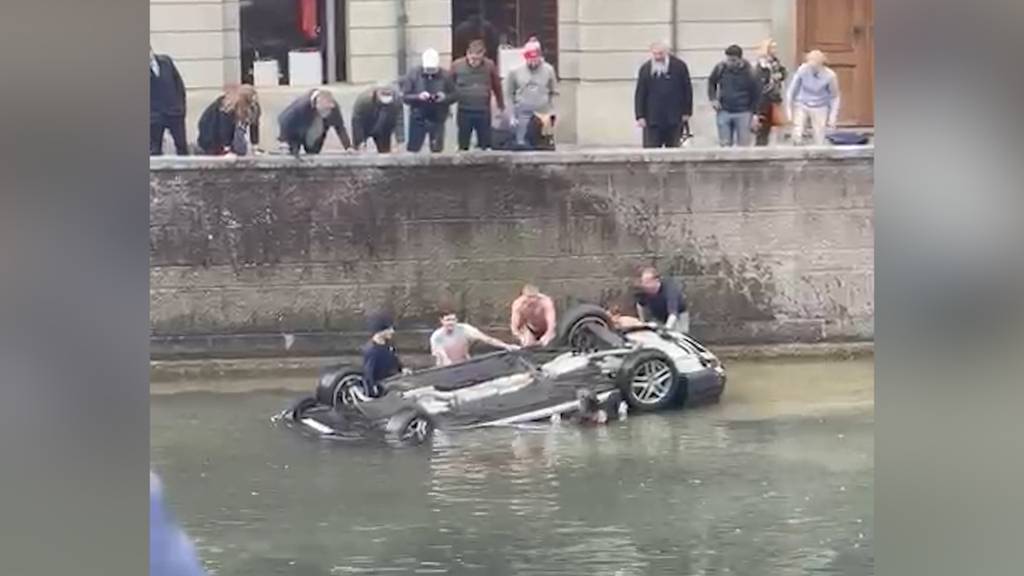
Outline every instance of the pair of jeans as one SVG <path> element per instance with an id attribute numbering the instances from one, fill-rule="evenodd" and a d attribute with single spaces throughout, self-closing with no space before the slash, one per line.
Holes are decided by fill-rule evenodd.
<path id="1" fill-rule="evenodd" d="M 751 125 L 753 116 L 752 112 L 728 112 L 724 110 L 719 110 L 716 118 L 719 137 L 719 144 L 723 147 L 739 146 L 743 147 L 751 145 L 752 136 Z"/>
<path id="2" fill-rule="evenodd" d="M 475 131 L 477 140 L 477 147 L 481 149 L 490 149 L 492 145 L 491 131 L 492 131 L 490 110 L 464 110 L 459 108 L 457 112 L 458 141 L 459 149 L 464 151 L 470 149 L 471 136 Z"/>
<path id="3" fill-rule="evenodd" d="M 155 121 L 151 117 L 150 130 L 150 156 L 159 156 L 163 154 L 163 139 L 165 131 L 170 131 L 173 140 L 177 155 L 183 156 L 188 155 L 188 147 L 186 137 L 185 116 L 176 116 L 172 117 L 164 117 Z"/>
<path id="4" fill-rule="evenodd" d="M 670 125 L 664 125 L 646 126 L 643 131 L 643 146 L 646 148 L 675 148 L 680 146 L 682 131 L 682 124 L 672 124 Z"/>
<path id="5" fill-rule="evenodd" d="M 823 145 L 825 144 L 829 110 L 827 107 L 809 107 L 798 103 L 794 105 L 793 120 L 793 128 L 792 139 L 794 144 L 802 144 L 804 137 L 804 130 L 809 119 L 811 125 L 813 137 L 813 141 L 815 145 Z"/>
<path id="6" fill-rule="evenodd" d="M 426 117 L 420 114 L 414 114 L 410 117 L 409 130 L 409 136 L 406 149 L 410 152 L 419 152 L 423 145 L 428 135 L 430 139 L 430 148 L 432 152 L 437 153 L 442 152 L 444 148 L 446 121 L 446 116 L 436 120 Z"/>

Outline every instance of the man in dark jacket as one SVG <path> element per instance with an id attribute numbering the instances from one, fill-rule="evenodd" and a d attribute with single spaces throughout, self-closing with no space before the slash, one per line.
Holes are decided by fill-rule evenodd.
<path id="1" fill-rule="evenodd" d="M 761 95 L 761 86 L 753 68 L 743 57 L 742 49 L 736 45 L 731 45 L 725 51 L 726 59 L 715 66 L 708 79 L 708 96 L 717 114 L 717 122 L 720 145 L 726 147 L 735 145 L 742 146 L 749 146 L 752 140 L 752 135 L 758 124 L 757 112 Z"/>
<path id="2" fill-rule="evenodd" d="M 684 123 L 688 122 L 693 110 L 692 84 L 687 65 L 680 59 L 668 53 L 665 43 L 657 42 L 651 46 L 651 59 L 642 65 L 639 71 L 635 93 L 635 112 L 638 125 L 643 129 L 643 144 L 645 148 L 679 147 Z"/>
<path id="3" fill-rule="evenodd" d="M 476 132 L 478 148 L 491 149 L 492 116 L 491 99 L 493 95 L 500 111 L 504 113 L 505 108 L 501 80 L 495 63 L 484 55 L 486 50 L 483 40 L 473 40 L 469 45 L 465 57 L 455 61 L 451 68 L 453 82 L 458 96 L 458 106 L 456 120 L 458 131 L 458 142 L 460 150 L 469 150 L 472 133 Z"/>
<path id="4" fill-rule="evenodd" d="M 392 134 L 400 145 L 405 140 L 403 131 L 404 119 L 403 105 L 398 96 L 396 88 L 387 84 L 381 84 L 362 93 L 356 100 L 353 107 L 352 120 L 353 146 L 358 149 L 372 137 L 379 153 L 391 152 Z"/>
<path id="5" fill-rule="evenodd" d="M 422 63 L 408 72 L 402 83 L 403 100 L 410 107 L 409 120 L 409 135 L 406 149 L 411 152 L 419 152 L 428 134 L 430 138 L 430 147 L 432 152 L 440 152 L 444 149 L 445 131 L 450 107 L 456 100 L 455 89 L 449 73 L 440 66 L 440 57 L 435 49 L 426 49 L 422 56 Z"/>
<path id="6" fill-rule="evenodd" d="M 348 151 L 352 147 L 339 106 L 330 91 L 319 89 L 314 89 L 301 96 L 284 109 L 278 117 L 279 133 L 278 139 L 288 145 L 290 153 L 297 156 L 301 149 L 308 154 L 318 154 L 321 150 L 329 130 L 334 128 L 344 148 Z"/>
<path id="7" fill-rule="evenodd" d="M 172 59 L 166 55 L 155 55 L 151 47 L 150 52 L 150 156 L 162 155 L 164 131 L 170 131 L 178 155 L 188 155 L 188 150 L 185 125 L 186 107 L 186 92 L 183 81 Z"/>

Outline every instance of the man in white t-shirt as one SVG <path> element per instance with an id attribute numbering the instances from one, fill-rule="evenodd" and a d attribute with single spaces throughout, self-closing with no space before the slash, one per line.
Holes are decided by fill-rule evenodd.
<path id="1" fill-rule="evenodd" d="M 441 314 L 441 326 L 430 336 L 430 347 L 437 366 L 445 366 L 466 361 L 470 358 L 470 348 L 473 342 L 482 342 L 496 348 L 507 350 L 517 350 L 518 346 L 508 344 L 485 334 L 470 324 L 459 322 L 457 315 L 453 309 L 443 308 Z"/>

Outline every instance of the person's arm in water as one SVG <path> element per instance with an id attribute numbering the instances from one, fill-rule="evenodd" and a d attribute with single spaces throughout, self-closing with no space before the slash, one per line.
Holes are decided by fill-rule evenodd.
<path id="1" fill-rule="evenodd" d="M 479 341 L 499 349 L 510 350 L 515 350 L 519 348 L 518 346 L 506 343 L 496 338 L 489 336 L 470 324 L 463 324 L 463 328 L 468 338 L 472 341 Z"/>
<path id="2" fill-rule="evenodd" d="M 554 340 L 556 333 L 556 312 L 553 300 L 549 297 L 545 297 L 543 301 L 544 303 L 544 308 L 546 325 L 546 333 L 540 338 L 540 343 L 545 346 L 549 345 Z"/>

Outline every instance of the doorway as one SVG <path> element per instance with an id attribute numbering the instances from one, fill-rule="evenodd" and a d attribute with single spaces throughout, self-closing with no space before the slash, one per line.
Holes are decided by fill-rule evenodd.
<path id="1" fill-rule="evenodd" d="M 840 125 L 851 127 L 870 127 L 874 125 L 874 19 L 873 0 L 797 0 L 797 40 L 798 62 L 802 62 L 803 54 L 817 48 L 827 54 L 829 66 L 837 73 L 842 98 L 839 120 Z"/>
<path id="2" fill-rule="evenodd" d="M 474 39 L 483 39 L 487 48 L 487 56 L 498 62 L 498 51 L 501 46 L 521 46 L 533 35 L 540 41 L 546 61 L 557 69 L 558 53 L 558 19 L 557 0 L 452 0 L 452 59 L 463 57 L 470 42 Z"/>

